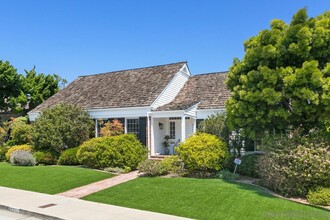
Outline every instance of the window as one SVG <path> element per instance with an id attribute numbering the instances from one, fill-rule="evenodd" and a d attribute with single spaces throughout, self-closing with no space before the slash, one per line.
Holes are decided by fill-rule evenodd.
<path id="1" fill-rule="evenodd" d="M 170 122 L 170 133 L 169 131 L 170 135 L 170 139 L 175 139 L 175 122 L 173 121 L 174 122 Z"/>
<path id="2" fill-rule="evenodd" d="M 169 117 L 169 120 L 181 120 L 181 117 Z M 185 117 L 186 120 L 189 120 L 191 118 L 189 117 Z"/>
<path id="3" fill-rule="evenodd" d="M 127 119 L 126 123 L 127 129 L 127 133 L 129 134 L 133 134 L 138 135 L 139 133 L 139 119 Z"/>

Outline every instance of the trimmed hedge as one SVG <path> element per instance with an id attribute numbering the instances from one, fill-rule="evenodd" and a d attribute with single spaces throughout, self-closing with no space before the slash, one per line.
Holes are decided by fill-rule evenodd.
<path id="1" fill-rule="evenodd" d="M 226 144 L 217 137 L 216 136 L 204 133 L 198 133 L 188 138 L 176 148 L 177 153 L 184 163 L 186 167 L 189 171 L 200 171 L 204 172 L 220 170 L 223 166 L 224 161 L 227 156 L 227 148 Z"/>
<path id="2" fill-rule="evenodd" d="M 124 135 L 105 137 L 94 138 L 90 140 L 83 143 L 79 148 L 77 155 L 78 159 L 80 163 L 89 167 L 96 168 L 117 167 L 122 168 L 129 167 L 133 170 L 137 168 L 138 164 L 147 157 L 147 150 L 138 140 L 135 135 L 129 134 L 124 134 Z"/>
<path id="3" fill-rule="evenodd" d="M 77 153 L 79 148 L 77 147 L 75 148 L 70 148 L 62 152 L 62 153 L 58 160 L 58 164 L 63 165 L 78 165 L 80 164 L 78 159 L 77 157 Z"/>

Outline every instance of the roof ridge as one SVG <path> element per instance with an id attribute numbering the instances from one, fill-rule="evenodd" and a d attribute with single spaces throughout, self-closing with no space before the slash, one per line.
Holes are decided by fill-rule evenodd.
<path id="1" fill-rule="evenodd" d="M 214 72 L 204 73 L 194 74 L 192 77 L 204 75 L 215 74 L 226 74 L 230 71 L 217 71 L 219 72 Z"/>
<path id="2" fill-rule="evenodd" d="M 98 73 L 86 75 L 78 76 L 78 78 L 83 77 L 85 77 L 99 75 L 113 73 L 117 72 L 121 72 L 135 70 L 151 68 L 165 66 L 178 64 L 182 63 L 183 64 L 188 62 L 186 61 L 183 61 L 179 62 L 165 64 L 155 65 L 151 66 L 143 67 L 134 68 L 121 70 L 113 71 L 101 73 Z"/>

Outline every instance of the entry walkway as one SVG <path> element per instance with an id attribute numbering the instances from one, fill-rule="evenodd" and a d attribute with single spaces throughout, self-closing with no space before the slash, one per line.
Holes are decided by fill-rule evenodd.
<path id="1" fill-rule="evenodd" d="M 3 187 L 0 187 L 0 209 L 5 210 L 3 209 L 9 210 L 18 214 L 26 214 L 34 216 L 37 219 L 46 219 L 57 220 L 61 219 L 80 220 L 88 220 L 92 219 L 103 220 L 108 220 L 112 219 L 121 220 L 128 220 L 132 219 L 137 220 L 155 220 L 153 219 L 162 220 L 184 220 L 185 218 L 169 215 L 152 212 L 133 209 L 110 205 L 103 204 L 81 200 L 80 199 L 72 198 L 56 195 L 51 195 Z"/>
<path id="2" fill-rule="evenodd" d="M 119 175 L 111 178 L 96 182 L 87 185 L 72 189 L 68 191 L 57 194 L 59 195 L 74 198 L 80 198 L 105 189 L 125 182 L 135 179 L 138 177 L 138 171 L 134 171 L 129 173 Z"/>

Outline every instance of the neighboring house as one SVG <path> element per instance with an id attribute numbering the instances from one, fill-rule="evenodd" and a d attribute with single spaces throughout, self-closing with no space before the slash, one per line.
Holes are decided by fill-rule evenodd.
<path id="1" fill-rule="evenodd" d="M 225 101 L 229 98 L 230 94 L 225 85 L 226 73 L 221 72 L 217 73 L 210 73 L 191 76 L 186 62 L 177 63 L 98 74 L 79 77 L 62 90 L 48 99 L 27 114 L 33 122 L 42 110 L 60 103 L 67 103 L 77 105 L 86 110 L 95 121 L 95 132 L 97 137 L 99 133 L 98 120 L 109 120 L 118 119 L 123 123 L 126 133 L 136 134 L 141 142 L 149 148 L 150 154 L 152 156 L 164 154 L 164 149 L 162 145 L 165 135 L 170 135 L 170 153 L 173 154 L 174 145 L 184 140 L 195 132 L 199 122 L 204 119 L 209 115 L 224 111 L 225 107 Z"/>

